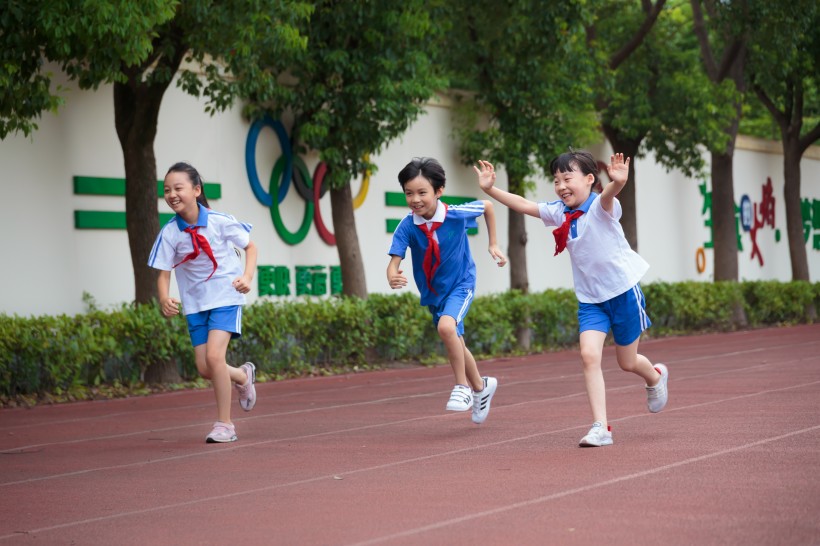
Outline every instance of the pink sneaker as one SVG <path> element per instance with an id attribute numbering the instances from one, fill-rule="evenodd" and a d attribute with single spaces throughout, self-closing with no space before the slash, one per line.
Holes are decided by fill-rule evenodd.
<path id="1" fill-rule="evenodd" d="M 206 443 L 220 443 L 233 442 L 237 440 L 237 437 L 235 433 L 235 428 L 233 424 L 230 424 L 219 421 L 214 423 L 212 431 L 206 438 Z"/>
<path id="2" fill-rule="evenodd" d="M 244 370 L 246 374 L 247 380 L 244 385 L 235 384 L 239 397 L 239 403 L 244 411 L 251 411 L 255 405 L 256 399 L 256 393 L 254 384 L 255 380 L 255 365 L 249 361 L 239 367 Z"/>

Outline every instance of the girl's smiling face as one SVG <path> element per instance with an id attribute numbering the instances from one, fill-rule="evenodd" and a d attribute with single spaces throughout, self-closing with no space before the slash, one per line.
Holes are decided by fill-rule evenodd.
<path id="1" fill-rule="evenodd" d="M 165 178 L 164 183 L 164 198 L 169 207 L 177 214 L 181 216 L 187 223 L 192 224 L 196 222 L 198 217 L 198 207 L 197 198 L 201 191 L 201 186 L 195 186 L 186 172 L 169 172 Z"/>
<path id="2" fill-rule="evenodd" d="M 443 186 L 436 191 L 428 179 L 420 175 L 404 183 L 404 192 L 407 204 L 412 212 L 428 220 L 432 218 L 436 211 L 439 197 L 443 194 Z"/>
<path id="3" fill-rule="evenodd" d="M 595 178 L 592 174 L 585 175 L 578 169 L 577 165 L 573 164 L 572 170 L 565 172 L 558 171 L 554 173 L 554 187 L 556 194 L 568 208 L 575 209 L 581 206 L 590 195 Z"/>

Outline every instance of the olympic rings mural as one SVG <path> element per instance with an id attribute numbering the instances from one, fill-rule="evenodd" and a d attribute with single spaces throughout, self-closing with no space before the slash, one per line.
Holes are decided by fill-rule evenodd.
<path id="1" fill-rule="evenodd" d="M 250 186 L 256 198 L 262 205 L 269 207 L 273 225 L 281 239 L 289 245 L 297 245 L 305 239 L 313 222 L 318 234 L 322 241 L 331 246 L 336 244 L 336 237 L 327 227 L 322 218 L 319 202 L 329 189 L 325 179 L 328 169 L 326 163 L 320 161 L 312 175 L 301 157 L 293 153 L 291 140 L 283 124 L 267 115 L 253 122 L 250 128 L 246 142 L 245 161 Z M 260 134 L 266 126 L 273 130 L 279 142 L 282 153 L 275 163 L 270 176 L 267 191 L 262 186 L 256 164 L 256 149 Z M 281 216 L 280 205 L 287 195 L 291 185 L 305 202 L 304 214 L 299 228 L 295 231 L 290 231 L 285 225 Z M 370 173 L 366 171 L 359 191 L 353 201 L 354 209 L 359 208 L 366 198 L 369 189 Z"/>

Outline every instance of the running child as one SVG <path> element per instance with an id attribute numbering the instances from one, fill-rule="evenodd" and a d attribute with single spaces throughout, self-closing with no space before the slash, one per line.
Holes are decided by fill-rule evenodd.
<path id="1" fill-rule="evenodd" d="M 438 333 L 444 344 L 456 382 L 445 408 L 451 411 L 472 411 L 472 422 L 482 424 L 489 414 L 491 402 L 498 385 L 497 378 L 480 376 L 474 357 L 464 343 L 464 319 L 473 300 L 476 280 L 476 268 L 471 254 L 466 229 L 477 226 L 476 217 L 484 215 L 488 233 L 490 254 L 500 267 L 506 264 L 506 259 L 496 243 L 495 215 L 491 201 L 479 200 L 459 205 L 446 205 L 440 201 L 446 181 L 445 171 L 437 160 L 430 158 L 415 158 L 397 174 L 411 212 L 403 218 L 394 233 L 389 253 L 391 257 L 387 269 L 387 278 L 391 288 L 398 289 L 407 285 L 407 279 L 399 268 L 409 246 L 411 253 L 414 278 L 420 294 L 420 303 L 429 309 Z"/>
<path id="2" fill-rule="evenodd" d="M 241 408 L 249 412 L 256 403 L 254 363 L 247 362 L 238 368 L 226 363 L 226 352 L 230 340 L 241 335 L 242 307 L 245 303 L 245 296 L 250 290 L 257 259 L 257 249 L 249 236 L 252 225 L 237 221 L 233 216 L 211 210 L 208 205 L 200 175 L 190 164 L 179 162 L 170 167 L 164 179 L 164 197 L 167 204 L 176 214 L 160 231 L 150 255 L 148 265 L 159 270 L 158 293 L 162 313 L 167 317 L 180 314 L 180 303 L 185 314 L 194 351 L 197 370 L 203 378 L 211 380 L 217 402 L 217 420 L 206 438 L 207 443 L 236 442 L 235 427 L 231 420 L 231 383 L 235 383 Z M 175 270 L 181 301 L 169 296 L 171 270 Z M 245 250 L 244 270 L 236 247 Z"/>
<path id="3" fill-rule="evenodd" d="M 619 221 L 623 211 L 616 197 L 627 181 L 630 159 L 624 160 L 623 154 L 613 154 L 607 169 L 611 181 L 599 195 L 590 190 L 598 181 L 598 168 L 592 154 L 582 151 L 572 151 L 560 155 L 551 162 L 550 171 L 554 177 L 554 188 L 559 200 L 537 203 L 494 186 L 496 176 L 492 163 L 479 161 L 480 169 L 474 166 L 480 187 L 488 195 L 517 212 L 540 218 L 547 227 L 558 226 L 553 232 L 556 241 L 555 256 L 567 248 L 571 260 L 575 290 L 579 303 L 578 317 L 580 334 L 580 347 L 585 383 L 593 419 L 593 426 L 580 441 L 580 446 L 605 446 L 614 443 L 607 420 L 604 378 L 601 366 L 604 343 L 608 331 L 612 328 L 616 349 L 616 358 L 621 369 L 636 374 L 645 380 L 649 412 L 658 413 L 665 407 L 668 397 L 667 387 L 668 371 L 664 364 L 653 365 L 645 356 L 638 353 L 640 334 L 652 324 L 645 312 L 645 301 L 639 282 L 650 266 L 628 245 Z"/>

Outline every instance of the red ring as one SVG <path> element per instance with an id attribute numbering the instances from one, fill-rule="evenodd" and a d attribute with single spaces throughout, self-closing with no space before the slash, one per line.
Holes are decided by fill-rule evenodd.
<path id="1" fill-rule="evenodd" d="M 321 214 L 319 203 L 322 186 L 327 169 L 326 162 L 319 162 L 313 175 L 313 189 L 314 211 L 314 224 L 321 239 L 327 244 L 331 246 L 336 246 L 336 240 L 335 235 L 328 230 L 323 221 Z"/>

